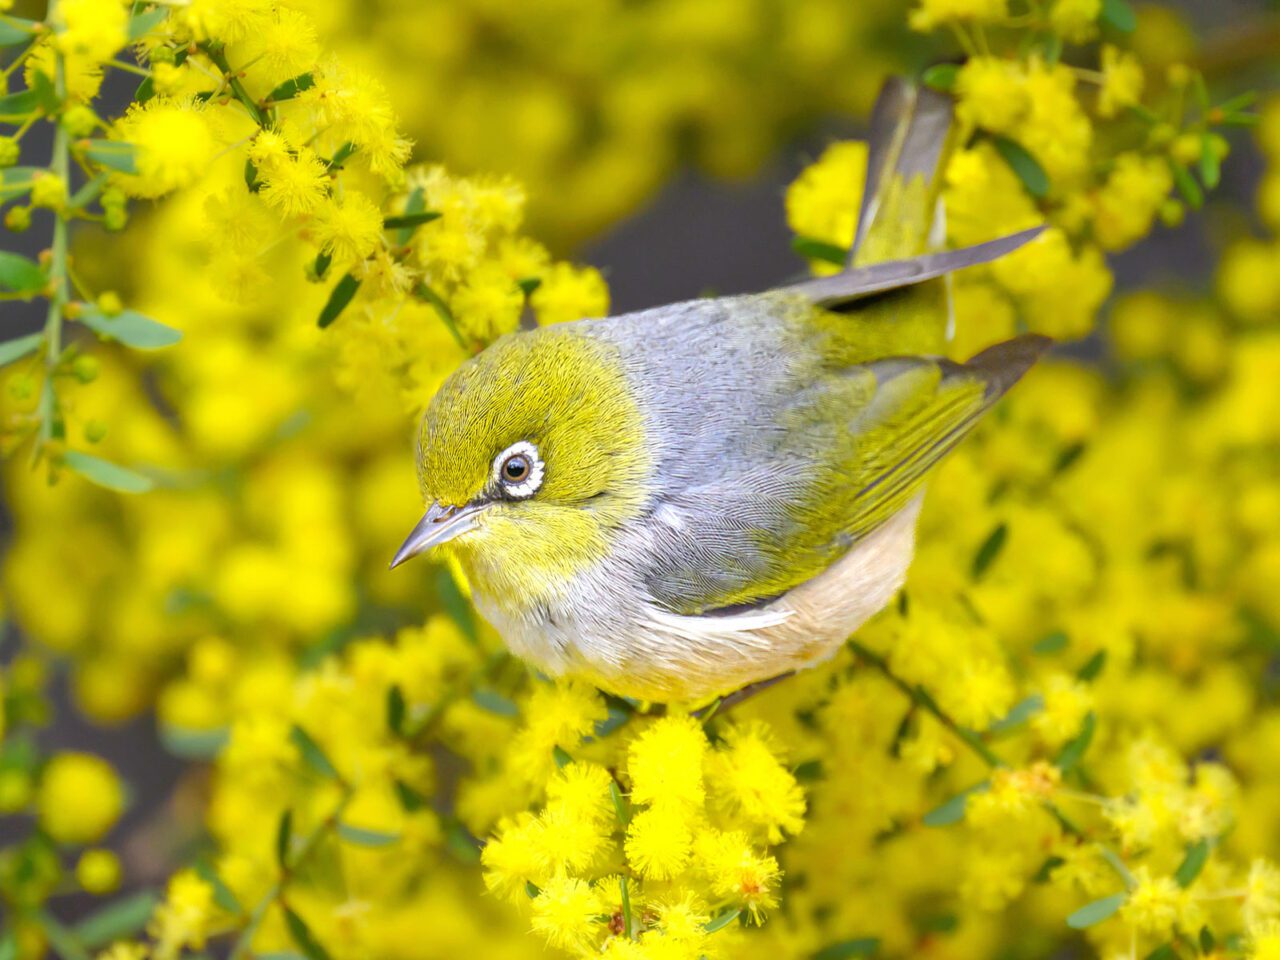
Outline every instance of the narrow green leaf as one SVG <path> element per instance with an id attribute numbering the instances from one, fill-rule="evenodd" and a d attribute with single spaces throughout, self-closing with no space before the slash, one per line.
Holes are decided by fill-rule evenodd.
<path id="1" fill-rule="evenodd" d="M 1085 718 L 1080 733 L 1063 747 L 1055 761 L 1057 766 L 1065 773 L 1077 766 L 1083 758 L 1092 740 L 1095 731 L 1096 721 L 1094 714 L 1090 711 Z"/>
<path id="2" fill-rule="evenodd" d="M 37 91 L 33 88 L 6 95 L 0 96 L 0 117 L 14 117 L 28 115 L 37 109 L 40 101 Z"/>
<path id="3" fill-rule="evenodd" d="M 1102 857 L 1121 879 L 1124 883 L 1127 890 L 1131 890 L 1137 885 L 1137 881 L 1121 857 L 1110 847 L 1106 845 L 1099 845 L 1099 852 Z"/>
<path id="4" fill-rule="evenodd" d="M 790 243 L 794 252 L 809 259 L 822 261 L 834 264 L 843 267 L 849 255 L 847 250 L 837 245 L 813 238 L 802 236 L 795 236 Z"/>
<path id="5" fill-rule="evenodd" d="M 151 10 L 137 13 L 130 18 L 128 36 L 131 43 L 139 40 L 166 19 L 169 11 L 167 6 L 160 6 Z"/>
<path id="6" fill-rule="evenodd" d="M 327 167 L 331 171 L 341 168 L 347 159 L 354 154 L 356 147 L 352 142 L 346 142 L 336 150 L 334 154 L 327 162 Z"/>
<path id="7" fill-rule="evenodd" d="M 922 78 L 925 85 L 933 89 L 944 92 L 949 92 L 954 89 L 960 68 L 958 64 L 946 63 L 932 66 L 924 71 Z"/>
<path id="8" fill-rule="evenodd" d="M 1207 924 L 1201 927 L 1199 934 L 1199 944 L 1202 954 L 1208 955 L 1213 954 L 1217 946 L 1217 942 L 1210 928 Z"/>
<path id="9" fill-rule="evenodd" d="M 310 960 L 329 960 L 329 954 L 316 938 L 302 918 L 290 907 L 286 905 L 284 909 L 285 920 L 292 938 L 295 943 Z"/>
<path id="10" fill-rule="evenodd" d="M 1040 656 L 1046 656 L 1055 654 L 1065 649 L 1069 643 L 1069 638 L 1066 632 L 1059 630 L 1047 635 L 1035 643 L 1031 648 L 1033 653 Z"/>
<path id="11" fill-rule="evenodd" d="M 88 140 L 84 150 L 85 155 L 99 165 L 124 174 L 133 175 L 137 174 L 136 149 L 132 143 L 102 139 Z"/>
<path id="12" fill-rule="evenodd" d="M 268 102 L 280 102 L 292 99 L 300 93 L 310 89 L 314 86 L 314 74 L 307 72 L 285 81 L 272 90 L 266 98 Z"/>
<path id="13" fill-rule="evenodd" d="M 741 909 L 731 909 L 723 912 L 706 923 L 704 927 L 704 931 L 709 934 L 714 933 L 724 928 L 738 918 L 741 913 Z"/>
<path id="14" fill-rule="evenodd" d="M 229 741 L 229 731 L 225 728 L 210 730 L 189 730 L 167 726 L 160 726 L 159 737 L 166 750 L 175 756 L 192 760 L 208 760 L 214 758 Z"/>
<path id="15" fill-rule="evenodd" d="M 1037 199 L 1042 199 L 1048 195 L 1050 184 L 1048 176 L 1041 165 L 1027 149 L 1012 139 L 1005 137 L 994 137 L 993 142 L 998 152 L 1019 178 L 1030 194 Z"/>
<path id="16" fill-rule="evenodd" d="M 479 863 L 481 844 L 455 819 L 451 819 L 448 823 L 445 834 L 446 848 L 461 862 L 465 864 Z"/>
<path id="17" fill-rule="evenodd" d="M 62 108 L 62 100 L 57 91 L 51 78 L 42 71 L 37 71 L 32 74 L 31 87 L 35 94 L 37 105 L 42 113 L 47 116 L 55 116 Z"/>
<path id="18" fill-rule="evenodd" d="M 290 739 L 299 751 L 305 763 L 317 773 L 326 778 L 339 779 L 339 774 L 322 749 L 310 735 L 300 726 L 295 723 L 290 732 Z"/>
<path id="19" fill-rule="evenodd" d="M 1060 474 L 1068 470 L 1080 457 L 1084 452 L 1086 448 L 1086 444 L 1082 442 L 1077 442 L 1065 448 L 1059 456 L 1054 466 L 1054 474 Z"/>
<path id="20" fill-rule="evenodd" d="M 151 319 L 133 310 L 125 310 L 115 316 L 108 316 L 95 307 L 86 307 L 78 319 L 102 337 L 119 342 L 131 348 L 145 350 L 165 348 L 181 341 L 182 332 Z"/>
<path id="21" fill-rule="evenodd" d="M 1157 947 L 1146 955 L 1144 960 L 1180 960 L 1179 954 L 1173 946 L 1167 942 Z"/>
<path id="22" fill-rule="evenodd" d="M 793 775 L 798 782 L 813 782 L 825 778 L 825 770 L 821 759 L 812 759 L 797 765 L 793 771 Z"/>
<path id="23" fill-rule="evenodd" d="M 1184 165 L 1170 158 L 1168 162 L 1176 185 L 1179 191 L 1188 204 L 1194 209 L 1199 209 L 1204 205 L 1204 192 L 1189 171 Z"/>
<path id="24" fill-rule="evenodd" d="M 291 848 L 293 828 L 293 812 L 291 808 L 283 812 L 278 823 L 275 842 L 275 851 L 277 863 L 282 870 L 288 869 L 288 856 Z"/>
<path id="25" fill-rule="evenodd" d="M 1103 0 L 1102 8 L 1099 19 L 1102 24 L 1123 33 L 1131 33 L 1137 28 L 1137 16 L 1127 0 Z"/>
<path id="26" fill-rule="evenodd" d="M 925 825 L 932 827 L 941 827 L 951 825 L 963 820 L 968 799 L 970 795 L 987 791 L 990 786 L 989 781 L 982 781 L 948 800 L 924 815 L 921 822 Z"/>
<path id="27" fill-rule="evenodd" d="M 258 179 L 258 168 L 252 159 L 246 159 L 243 174 L 243 176 L 246 186 L 251 193 L 258 193 L 261 188 L 261 183 Z"/>
<path id="28" fill-rule="evenodd" d="M 1022 725 L 1044 708 L 1044 700 L 1042 695 L 1034 694 L 1017 703 L 1005 717 L 995 723 L 989 728 L 989 732 L 998 734 L 1008 732 Z"/>
<path id="29" fill-rule="evenodd" d="M 154 482 L 151 478 L 124 467 L 80 451 L 70 450 L 63 455 L 63 461 L 67 467 L 99 486 L 118 492 L 136 494 L 147 492 L 154 488 Z"/>
<path id="30" fill-rule="evenodd" d="M 1228 99 L 1218 106 L 1217 110 L 1224 114 L 1234 114 L 1251 106 L 1259 99 L 1259 92 L 1255 90 L 1250 90 Z"/>
<path id="31" fill-rule="evenodd" d="M 419 185 L 413 189 L 407 199 L 401 215 L 410 216 L 426 211 L 425 190 Z M 413 228 L 401 228 L 396 239 L 398 244 L 402 245 L 408 243 L 413 234 Z"/>
<path id="32" fill-rule="evenodd" d="M 104 947 L 115 941 L 133 936 L 143 929 L 160 898 L 152 891 L 143 891 L 123 897 L 93 913 L 71 929 L 84 948 L 92 950 Z"/>
<path id="33" fill-rule="evenodd" d="M 541 894 L 541 889 L 530 881 L 526 881 L 525 890 L 527 897 L 533 900 Z"/>
<path id="34" fill-rule="evenodd" d="M 0 169 L 0 203 L 22 195 L 30 191 L 35 174 L 43 169 L 26 165 Z"/>
<path id="35" fill-rule="evenodd" d="M 337 833 L 343 840 L 354 845 L 369 847 L 384 847 L 392 845 L 398 842 L 400 838 L 398 834 L 389 833 L 357 827 L 344 823 L 338 823 L 337 828 Z"/>
<path id="36" fill-rule="evenodd" d="M 43 341 L 43 333 L 34 333 L 7 341 L 0 342 L 0 366 L 11 363 L 33 352 L 40 347 Z"/>
<path id="37" fill-rule="evenodd" d="M 70 206 L 77 208 L 82 208 L 98 197 L 107 184 L 109 177 L 107 173 L 101 172 L 84 183 L 69 199 Z"/>
<path id="38" fill-rule="evenodd" d="M 197 861 L 194 868 L 197 874 L 212 888 L 215 902 L 221 910 L 232 915 L 241 915 L 243 910 L 234 894 L 222 879 L 213 866 L 205 860 L 201 859 Z"/>
<path id="39" fill-rule="evenodd" d="M 620 886 L 621 909 L 623 920 L 623 937 L 629 940 L 634 929 L 627 876 L 620 876 L 619 880 Z"/>
<path id="40" fill-rule="evenodd" d="M 1100 675 L 1105 666 L 1108 652 L 1104 649 L 1099 649 L 1090 658 L 1077 672 L 1077 676 L 1081 681 L 1090 682 Z"/>
<path id="41" fill-rule="evenodd" d="M 71 930 L 46 911 L 41 910 L 35 914 L 35 920 L 47 939 L 53 953 L 61 960 L 90 960 L 90 954 L 80 943 Z"/>
<path id="42" fill-rule="evenodd" d="M 1176 881 L 1181 888 L 1189 888 L 1199 875 L 1207 862 L 1211 849 L 1211 845 L 1207 839 L 1200 839 L 1187 847 L 1183 860 L 1174 875 Z"/>
<path id="43" fill-rule="evenodd" d="M 390 216 L 384 219 L 384 227 L 388 229 L 411 229 L 438 219 L 443 215 L 436 211 L 424 211 L 416 213 Z"/>
<path id="44" fill-rule="evenodd" d="M 1200 170 L 1200 175 L 1205 187 L 1211 190 L 1220 185 L 1221 173 L 1220 162 L 1218 153 L 1214 146 L 1213 138 L 1209 134 L 1205 134 L 1201 139 Z"/>
<path id="45" fill-rule="evenodd" d="M 976 580 L 981 578 L 1000 553 L 1007 539 L 1008 532 L 1007 525 L 1002 522 L 994 528 L 976 552 L 974 558 L 971 569 L 972 578 Z"/>
<path id="46" fill-rule="evenodd" d="M 526 277 L 517 281 L 517 287 L 527 296 L 531 296 L 542 284 L 542 279 L 538 277 Z"/>
<path id="47" fill-rule="evenodd" d="M 44 288 L 47 282 L 46 274 L 37 263 L 25 257 L 5 251 L 0 251 L 0 289 L 20 293 L 34 293 Z"/>
<path id="48" fill-rule="evenodd" d="M 348 273 L 336 284 L 327 302 L 320 315 L 318 322 L 319 327 L 326 328 L 334 322 L 354 297 L 360 285 L 360 281 Z"/>
<path id="49" fill-rule="evenodd" d="M 630 820 L 630 808 L 628 799 L 624 796 L 617 782 L 611 779 L 609 789 L 617 820 L 621 826 L 626 827 Z"/>
<path id="50" fill-rule="evenodd" d="M 402 690 L 398 685 L 393 685 L 388 689 L 386 701 L 386 716 L 388 728 L 395 736 L 403 736 L 406 705 Z"/>
<path id="51" fill-rule="evenodd" d="M 396 779 L 394 785 L 397 797 L 403 810 L 409 814 L 424 809 L 427 805 L 427 800 L 409 786 Z"/>
<path id="52" fill-rule="evenodd" d="M 0 17 L 0 47 L 16 46 L 32 40 L 38 25 L 35 21 L 5 15 Z"/>
<path id="53" fill-rule="evenodd" d="M 854 957 L 866 957 L 874 955 L 880 947 L 879 938 L 867 937 L 843 941 L 827 946 L 811 954 L 810 960 L 847 960 Z"/>
<path id="54" fill-rule="evenodd" d="M 317 255 L 313 268 L 314 272 L 317 279 L 323 279 L 329 268 L 332 262 L 332 258 L 330 254 L 322 252 Z"/>
<path id="55" fill-rule="evenodd" d="M 1092 902 L 1077 910 L 1067 918 L 1067 925 L 1073 929 L 1086 929 L 1114 915 L 1124 903 L 1127 897 L 1127 893 L 1118 893 Z"/>
<path id="56" fill-rule="evenodd" d="M 573 762 L 573 757 L 557 744 L 553 749 L 553 756 L 558 768 L 562 769 Z"/>
<path id="57" fill-rule="evenodd" d="M 518 706 L 510 699 L 490 689 L 477 689 L 472 694 L 471 699 L 475 704 L 488 712 L 502 716 L 514 718 L 519 717 L 520 713 Z"/>

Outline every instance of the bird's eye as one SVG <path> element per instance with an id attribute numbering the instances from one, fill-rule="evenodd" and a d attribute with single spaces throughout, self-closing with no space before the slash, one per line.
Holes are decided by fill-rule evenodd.
<path id="1" fill-rule="evenodd" d="M 519 483 L 527 478 L 531 470 L 531 466 L 527 457 L 522 454 L 514 454 L 506 459 L 502 466 L 502 475 L 505 480 L 512 483 Z"/>

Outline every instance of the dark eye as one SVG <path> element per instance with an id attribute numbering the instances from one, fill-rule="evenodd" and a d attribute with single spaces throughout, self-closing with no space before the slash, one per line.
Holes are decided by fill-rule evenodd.
<path id="1" fill-rule="evenodd" d="M 528 477 L 531 471 L 531 465 L 529 460 L 524 454 L 514 454 L 504 461 L 501 468 L 501 473 L 504 480 L 513 483 L 520 483 Z"/>

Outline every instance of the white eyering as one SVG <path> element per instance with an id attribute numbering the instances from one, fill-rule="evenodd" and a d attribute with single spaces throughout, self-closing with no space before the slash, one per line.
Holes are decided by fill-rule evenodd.
<path id="1" fill-rule="evenodd" d="M 519 499 L 529 498 L 539 489 L 543 481 L 545 468 L 536 446 L 528 441 L 520 441 L 508 447 L 495 458 L 492 469 L 493 480 L 507 495 Z M 508 461 L 514 456 L 522 456 L 528 462 L 528 474 L 521 480 L 515 483 L 505 475 L 504 468 Z"/>

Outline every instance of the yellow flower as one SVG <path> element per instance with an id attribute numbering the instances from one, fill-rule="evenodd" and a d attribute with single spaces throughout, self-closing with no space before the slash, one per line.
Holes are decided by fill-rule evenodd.
<path id="1" fill-rule="evenodd" d="M 216 142 L 204 115 L 204 107 L 193 101 L 176 101 L 157 96 L 142 105 L 132 105 L 124 117 L 114 126 L 113 137 L 135 147 L 136 174 L 114 174 L 112 180 L 133 197 L 154 198 L 191 184 L 206 171 L 216 149 Z"/>
<path id="2" fill-rule="evenodd" d="M 463 285 L 458 288 L 451 299 L 454 315 L 461 329 L 479 342 L 488 342 L 517 328 L 524 306 L 524 295 L 508 271 L 500 264 L 485 262 L 469 273 Z"/>
<path id="3" fill-rule="evenodd" d="M 716 797 L 732 816 L 738 817 L 747 825 L 764 829 L 770 843 L 780 843 L 786 833 L 796 835 L 804 826 L 805 803 L 803 791 L 775 753 L 767 728 L 758 723 L 745 726 L 731 726 L 724 732 L 722 743 L 709 756 L 707 762 L 707 779 Z"/>
<path id="4" fill-rule="evenodd" d="M 960 69 L 956 78 L 955 91 L 958 98 L 958 115 L 965 122 L 993 132 L 1012 132 L 1028 106 L 1020 65 L 998 57 L 980 56 L 969 59 Z"/>
<path id="5" fill-rule="evenodd" d="M 156 909 L 147 928 L 148 933 L 155 939 L 154 957 L 158 960 L 167 960 L 177 956 L 185 946 L 199 951 L 204 945 L 214 910 L 213 889 L 192 870 L 182 870 L 170 879 L 165 899 Z"/>
<path id="6" fill-rule="evenodd" d="M 309 71 L 316 65 L 320 55 L 320 48 L 315 25 L 309 17 L 299 11 L 280 6 L 267 21 L 255 38 L 255 47 L 259 45 L 272 79 L 279 83 Z"/>
<path id="7" fill-rule="evenodd" d="M 861 141 L 841 141 L 828 146 L 815 163 L 809 165 L 788 187 L 785 202 L 788 226 L 797 234 L 848 249 L 852 245 L 855 235 L 867 164 L 867 144 Z"/>
<path id="8" fill-rule="evenodd" d="M 560 804 L 571 816 L 595 823 L 602 823 L 615 816 L 610 787 L 613 781 L 608 770 L 597 764 L 581 762 L 573 762 L 560 769 L 547 786 L 548 804 Z"/>
<path id="9" fill-rule="evenodd" d="M 105 835 L 118 820 L 124 805 L 124 793 L 116 772 L 105 760 L 89 754 L 68 752 L 54 755 L 42 774 L 37 801 L 37 812 L 42 826 L 57 842 L 71 844 L 93 843 Z"/>
<path id="10" fill-rule="evenodd" d="M 1099 114 L 1104 117 L 1113 117 L 1123 109 L 1139 102 L 1144 87 L 1144 75 L 1140 61 L 1136 57 L 1109 44 L 1103 44 L 1101 59 L 1103 80 L 1099 98 Z"/>
<path id="11" fill-rule="evenodd" d="M 302 148 L 290 159 L 278 159 L 278 144 L 272 139 L 263 140 L 264 134 L 260 134 L 254 141 L 261 143 L 259 150 L 265 161 L 273 158 L 276 162 L 265 162 L 261 171 L 262 183 L 259 195 L 266 204 L 285 216 L 310 214 L 326 200 L 329 190 L 329 177 L 327 167 L 310 148 Z"/>
<path id="12" fill-rule="evenodd" d="M 1142 866 L 1134 871 L 1135 884 L 1121 909 L 1121 917 L 1142 932 L 1163 938 L 1171 934 L 1183 908 L 1183 901 L 1186 895 L 1171 876 L 1152 877 L 1149 868 Z"/>
<path id="13" fill-rule="evenodd" d="M 917 30 L 926 31 L 947 23 L 968 22 L 991 23 L 998 22 L 1007 16 L 1007 0 L 921 0 L 919 6 L 911 11 L 909 17 L 910 26 Z"/>
<path id="14" fill-rule="evenodd" d="M 121 941 L 113 944 L 105 950 L 97 953 L 96 960 L 147 960 L 150 955 L 150 950 L 148 946 L 141 943 L 126 941 Z"/>
<path id="15" fill-rule="evenodd" d="M 1251 931 L 1271 922 L 1280 921 L 1280 869 L 1267 859 L 1255 859 L 1251 864 L 1245 887 L 1245 899 L 1242 915 L 1246 929 Z"/>
<path id="16" fill-rule="evenodd" d="M 702 774 L 703 759 L 706 752 L 706 737 L 697 721 L 691 717 L 672 716 L 659 719 L 630 744 L 627 761 L 627 770 L 631 783 L 630 797 L 633 803 L 690 808 L 701 805 L 705 796 Z"/>
<path id="17" fill-rule="evenodd" d="M 119 0 L 61 0 L 56 7 L 55 22 L 56 35 L 55 44 L 66 55 L 82 57 L 91 62 L 102 63 L 111 59 L 127 42 L 128 7 Z"/>
<path id="18" fill-rule="evenodd" d="M 1118 158 L 1104 185 L 1095 195 L 1094 231 L 1099 243 L 1105 250 L 1118 250 L 1126 248 L 1149 233 L 1159 210 L 1173 186 L 1172 175 L 1165 159 L 1126 152 Z"/>
<path id="19" fill-rule="evenodd" d="M 381 241 L 383 234 L 383 219 L 380 209 L 363 194 L 352 191 L 339 200 L 335 199 L 320 204 L 309 227 L 310 232 L 316 244 L 338 264 L 349 266 L 370 256 Z"/>
<path id="20" fill-rule="evenodd" d="M 694 856 L 698 869 L 705 874 L 716 897 L 728 898 L 744 907 L 755 922 L 760 922 L 765 912 L 777 905 L 777 885 L 782 874 L 774 857 L 757 855 L 751 848 L 743 834 L 735 831 L 729 832 L 707 831 L 698 836 L 694 845 Z"/>
<path id="21" fill-rule="evenodd" d="M 76 880 L 86 892 L 97 895 L 113 892 L 119 887 L 122 873 L 120 861 L 112 851 L 105 849 L 91 849 L 85 851 L 77 862 L 75 870 Z"/>
<path id="22" fill-rule="evenodd" d="M 1050 747 L 1057 747 L 1072 739 L 1079 731 L 1085 717 L 1093 707 L 1093 696 L 1088 686 L 1067 674 L 1055 673 L 1049 677 L 1043 688 L 1044 707 L 1031 721 L 1032 727 Z"/>
<path id="23" fill-rule="evenodd" d="M 540 324 L 545 325 L 607 315 L 609 307 L 608 288 L 599 271 L 592 267 L 578 267 L 565 263 L 556 263 L 542 275 L 542 281 L 530 299 Z"/>
<path id="24" fill-rule="evenodd" d="M 640 811 L 631 820 L 628 826 L 625 848 L 628 860 L 646 879 L 665 880 L 677 876 L 686 866 L 691 852 L 692 836 L 687 813 L 671 804 Z"/>
<path id="25" fill-rule="evenodd" d="M 603 928 L 600 918 L 603 908 L 599 893 L 587 882 L 579 878 L 562 876 L 550 879 L 532 901 L 532 929 L 543 936 L 554 947 L 580 953 L 590 951 Z"/>
<path id="26" fill-rule="evenodd" d="M 1068 42 L 1081 43 L 1090 39 L 1097 33 L 1097 21 L 1102 9 L 1102 0 L 1056 0 L 1050 12 L 1050 21 L 1052 28 L 1063 36 Z"/>

